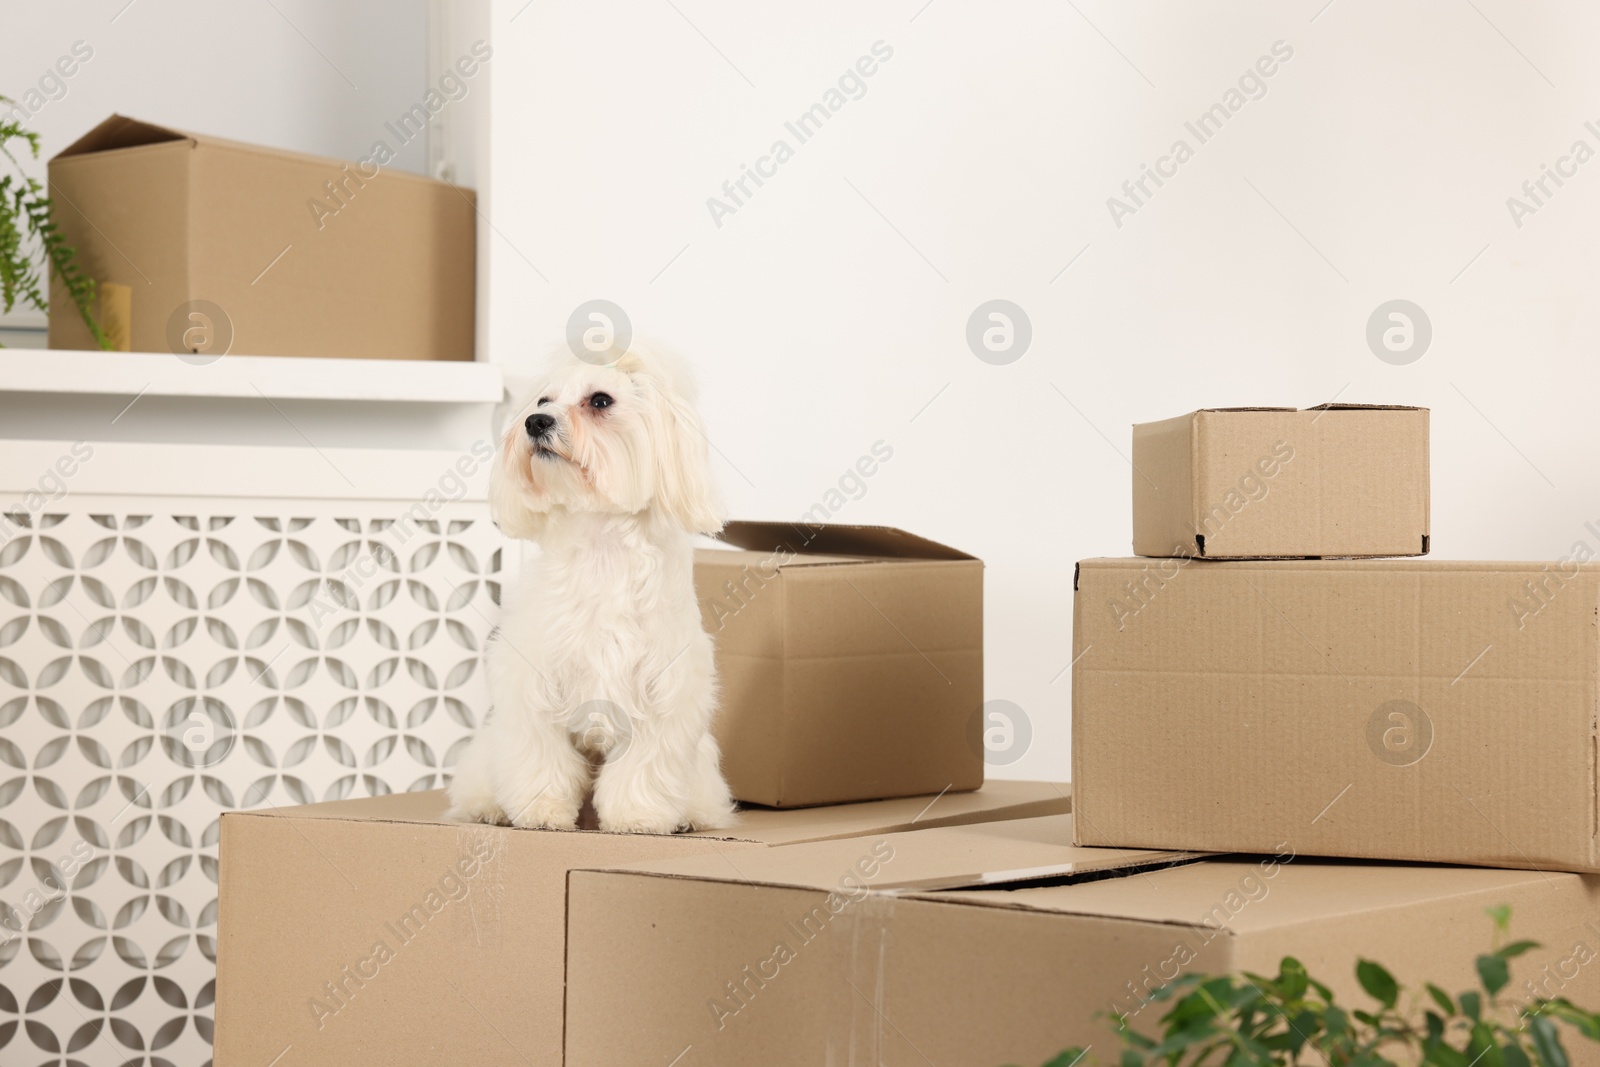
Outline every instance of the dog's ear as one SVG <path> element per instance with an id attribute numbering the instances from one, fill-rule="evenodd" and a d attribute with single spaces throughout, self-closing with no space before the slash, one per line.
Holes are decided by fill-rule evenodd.
<path id="1" fill-rule="evenodd" d="M 655 502 L 682 530 L 713 535 L 722 528 L 726 519 L 710 473 L 708 440 L 694 405 L 695 389 L 686 367 L 670 357 L 654 353 L 643 355 L 630 350 L 617 365 L 640 386 L 651 402 L 650 430 L 656 465 L 654 473 Z"/>

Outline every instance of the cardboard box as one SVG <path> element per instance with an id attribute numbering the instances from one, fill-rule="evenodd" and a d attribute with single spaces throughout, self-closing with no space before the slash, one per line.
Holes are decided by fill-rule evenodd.
<path id="1" fill-rule="evenodd" d="M 375 159 L 355 164 L 222 140 L 113 115 L 52 159 L 48 168 L 49 190 L 63 235 L 89 277 L 130 290 L 127 337 L 134 351 L 359 358 L 472 360 L 474 353 L 475 205 L 471 191 L 383 167 Z M 51 297 L 49 347 L 79 349 L 96 347 L 73 304 L 58 287 Z"/>
<path id="2" fill-rule="evenodd" d="M 1491 948 L 1492 926 L 1484 908 L 1511 904 L 1513 936 L 1545 943 L 1514 963 L 1512 995 L 1525 999 L 1524 979 L 1590 1007 L 1600 999 L 1600 968 L 1577 966 L 1574 943 L 1596 944 L 1600 878 L 1501 870 L 1339 863 L 1297 857 L 1290 846 L 1271 856 L 1182 863 L 1178 854 L 1074 848 L 1069 816 L 824 843 L 740 856 L 738 874 L 712 857 L 691 857 L 609 872 L 573 871 L 569 880 L 567 1067 L 609 1067 L 621 1063 L 714 1065 L 860 1063 L 913 1067 L 935 1064 L 1038 1065 L 1070 1045 L 1092 1045 L 1101 1062 L 1116 1063 L 1116 1038 L 1095 1011 L 1133 1012 L 1135 1028 L 1154 1033 L 1165 1007 L 1144 1008 L 1151 989 L 1182 974 L 1246 970 L 1274 975 L 1283 955 L 1295 955 L 1348 1009 L 1371 1005 L 1352 975 L 1358 956 L 1379 960 L 1414 990 L 1433 980 L 1452 991 L 1477 987 L 1472 959 Z M 1596 1063 L 1595 1047 L 1568 1039 L 1574 1062 Z"/>
<path id="3" fill-rule="evenodd" d="M 717 728 L 725 771 L 735 797 L 746 803 L 790 807 L 975 789 L 984 779 L 981 723 L 983 692 L 982 562 L 962 552 L 888 527 L 734 522 L 720 536 L 737 550 L 702 550 L 696 556 L 695 577 L 704 623 L 715 642 L 722 696 Z"/>
<path id="4" fill-rule="evenodd" d="M 978 792 L 788 812 L 749 810 L 731 832 L 669 836 L 543 831 L 456 823 L 443 818 L 447 803 L 441 791 L 224 814 L 221 821 L 219 946 L 215 1054 L 217 1067 L 264 1067 L 292 1046 L 294 1064 L 480 1065 L 560 1065 L 562 1053 L 566 875 L 569 869 L 700 854 L 736 870 L 744 855 L 794 843 L 975 821 L 1030 817 L 1069 809 L 1068 789 L 1044 783 L 997 782 Z"/>
<path id="5" fill-rule="evenodd" d="M 1237 562 L 1086 560 L 1078 567 L 1074 609 L 1073 772 L 1080 844 L 1262 852 L 1288 837 L 1303 854 L 1451 862 L 1537 869 L 1600 870 L 1597 842 L 1596 718 L 1600 681 L 1600 564 L 1422 561 Z"/>
<path id="6" fill-rule="evenodd" d="M 1133 427 L 1133 550 L 1137 555 L 1231 558 L 1414 556 L 1429 551 L 1429 410 L 1392 406 L 1332 404 L 1310 409 L 1268 408 L 1205 409 L 1177 418 Z"/>

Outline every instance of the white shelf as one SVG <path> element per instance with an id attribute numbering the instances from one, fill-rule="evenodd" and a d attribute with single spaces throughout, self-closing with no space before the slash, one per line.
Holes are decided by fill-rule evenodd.
<path id="1" fill-rule="evenodd" d="M 243 356 L 224 356 L 209 364 L 195 365 L 168 354 L 0 348 L 0 392 L 94 394 L 98 395 L 210 397 L 441 403 L 448 404 L 498 403 L 503 393 L 502 371 L 496 364 L 473 362 L 411 361 Z"/>

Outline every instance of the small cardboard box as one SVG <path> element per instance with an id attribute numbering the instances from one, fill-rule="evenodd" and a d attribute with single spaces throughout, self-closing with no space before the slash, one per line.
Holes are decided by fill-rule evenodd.
<path id="1" fill-rule="evenodd" d="M 133 351 L 397 359 L 471 360 L 474 354 L 475 208 L 472 192 L 388 168 L 378 158 L 355 164 L 191 134 L 114 115 L 54 157 L 48 166 L 49 190 L 63 235 L 88 276 L 129 290 L 126 337 Z M 58 285 L 50 300 L 49 347 L 79 349 L 96 347 L 75 306 Z"/>
<path id="2" fill-rule="evenodd" d="M 698 551 L 694 571 L 704 625 L 713 636 L 722 692 L 717 729 L 727 777 L 736 798 L 747 803 L 790 807 L 975 789 L 984 781 L 980 720 L 983 699 L 983 563 L 967 554 L 896 529 L 884 527 L 733 522 L 720 535 L 733 548 Z"/>
<path id="3" fill-rule="evenodd" d="M 1206 409 L 1165 421 L 1134 425 L 1132 458 L 1134 553 L 1144 556 L 1230 559 L 1425 555 L 1429 549 L 1429 410 L 1394 406 L 1331 404 L 1311 409 L 1269 408 Z"/>
<path id="4" fill-rule="evenodd" d="M 1274 975 L 1283 955 L 1294 955 L 1331 988 L 1347 1010 L 1371 1005 L 1352 974 L 1358 957 L 1380 960 L 1413 990 L 1432 980 L 1452 991 L 1478 987 L 1472 960 L 1492 947 L 1487 906 L 1511 905 L 1513 935 L 1545 945 L 1514 961 L 1512 997 L 1567 995 L 1587 1007 L 1600 998 L 1600 967 L 1580 967 L 1597 946 L 1600 877 L 1482 869 L 1340 863 L 1300 858 L 1286 842 L 1268 856 L 1187 862 L 1181 854 L 1072 847 L 1071 816 L 813 844 L 740 856 L 737 874 L 715 857 L 693 857 L 570 875 L 568 926 L 567 1067 L 601 1067 L 624 1063 L 713 1065 L 859 1063 L 906 1067 L 940 1064 L 1040 1064 L 1070 1045 L 1092 1045 L 1100 1062 L 1116 1062 L 1116 1037 L 1096 1011 L 1130 1012 L 1134 1028 L 1153 1034 L 1167 1006 L 1146 1007 L 1152 989 L 1183 974 L 1246 970 Z M 1574 1062 L 1596 1063 L 1595 1045 L 1566 1037 Z"/>
<path id="5" fill-rule="evenodd" d="M 1080 844 L 1256 852 L 1289 837 L 1303 854 L 1576 870 L 1600 869 L 1597 833 L 1596 720 L 1600 695 L 1600 566 L 1572 558 L 1545 564 L 1398 560 L 1216 563 L 1170 559 L 1089 560 L 1078 564 L 1074 611 L 1073 772 Z M 1573 550 L 1586 560 L 1594 551 L 1581 542 Z"/>
<path id="6" fill-rule="evenodd" d="M 215 1053 L 217 1067 L 263 1067 L 293 1048 L 288 1064 L 487 1065 L 560 1065 L 562 1058 L 566 882 L 567 870 L 703 853 L 734 869 L 744 854 L 801 842 L 1062 812 L 1070 808 L 1067 786 L 997 781 L 979 792 L 787 812 L 750 810 L 730 832 L 668 836 L 543 831 L 467 824 L 445 820 L 446 801 L 441 791 L 224 814 L 221 821 L 219 945 Z"/>

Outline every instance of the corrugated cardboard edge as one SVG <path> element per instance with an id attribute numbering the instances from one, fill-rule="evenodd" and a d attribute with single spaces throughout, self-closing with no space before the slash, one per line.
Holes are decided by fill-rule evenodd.
<path id="1" fill-rule="evenodd" d="M 1416 408 L 1421 414 L 1423 424 L 1422 431 L 1422 445 L 1424 464 L 1424 470 L 1427 474 L 1423 481 L 1422 490 L 1424 512 L 1421 549 L 1422 556 L 1429 554 L 1431 547 L 1431 413 L 1429 408 Z"/>
<path id="2" fill-rule="evenodd" d="M 808 524 L 798 520 L 776 522 L 752 520 L 734 520 L 727 523 L 717 536 L 725 543 L 751 551 L 775 551 L 784 547 L 798 555 L 813 553 L 940 561 L 979 561 L 968 553 L 894 527 L 878 525 L 831 524 Z"/>
<path id="3" fill-rule="evenodd" d="M 74 160 L 186 143 L 193 149 L 204 147 L 284 160 L 338 170 L 354 162 L 302 152 L 195 133 L 114 113 L 51 158 L 49 164 L 69 164 Z M 475 194 L 472 190 L 387 166 L 380 169 L 383 177 L 394 178 L 461 192 L 475 203 Z M 98 142 L 120 131 L 134 129 L 148 132 L 150 139 L 108 148 L 94 147 Z"/>
<path id="4" fill-rule="evenodd" d="M 1019 785 L 1048 787 L 1050 793 L 1011 801 L 1004 806 L 962 811 L 948 815 L 928 812 L 947 794 L 925 794 L 913 797 L 887 798 L 884 803 L 919 800 L 926 795 L 928 802 L 915 817 L 866 830 L 844 827 L 813 837 L 775 843 L 758 837 L 738 835 L 736 827 L 729 831 L 647 836 L 682 837 L 704 841 L 783 847 L 796 843 L 813 843 L 851 839 L 867 833 L 900 833 L 923 829 L 960 827 L 1072 813 L 1073 805 L 1071 784 L 1024 780 Z M 582 834 L 628 837 L 639 835 L 593 830 L 562 831 L 511 827 L 423 817 L 377 816 L 353 817 L 342 813 L 310 810 L 350 801 L 335 801 L 285 808 L 237 810 L 223 812 L 222 820 L 249 818 L 328 821 L 350 825 L 383 824 L 535 834 Z M 875 802 L 861 801 L 847 804 L 781 809 L 758 806 L 764 811 L 779 812 L 823 811 L 834 808 L 854 807 Z M 964 791 L 963 796 L 973 796 L 974 792 Z"/>
<path id="5" fill-rule="evenodd" d="M 1196 523 L 1189 514 L 1195 510 L 1193 465 L 1195 417 L 1193 413 L 1157 422 L 1135 424 L 1132 430 L 1131 474 L 1133 509 L 1133 548 L 1137 555 L 1162 556 L 1185 552 L 1193 542 L 1192 531 Z M 1169 497 L 1177 494 L 1180 485 L 1188 500 L 1169 503 Z"/>

